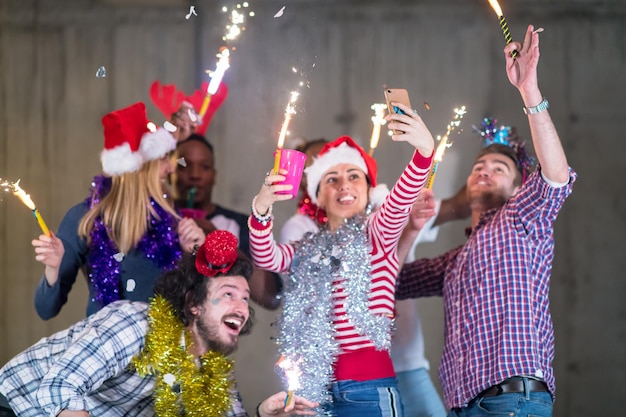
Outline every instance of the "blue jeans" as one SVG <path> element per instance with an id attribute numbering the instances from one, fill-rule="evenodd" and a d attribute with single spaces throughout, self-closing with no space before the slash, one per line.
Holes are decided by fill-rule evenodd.
<path id="1" fill-rule="evenodd" d="M 425 368 L 421 368 L 397 373 L 398 387 L 404 408 L 404 413 L 405 417 L 446 417 L 446 411 L 441 399 L 435 388 L 428 372 Z"/>
<path id="2" fill-rule="evenodd" d="M 354 381 L 350 380 L 335 382 L 331 384 L 332 403 L 328 408 L 334 417 L 403 417 L 402 406 L 395 378 L 383 378 L 369 381 Z"/>
<path id="3" fill-rule="evenodd" d="M 456 408 L 450 411 L 447 417 L 479 417 L 483 416 L 522 417 L 552 417 L 553 401 L 549 392 L 525 392 L 516 393 L 504 393 L 499 395 L 487 397 L 478 397 L 471 401 L 466 408 Z"/>

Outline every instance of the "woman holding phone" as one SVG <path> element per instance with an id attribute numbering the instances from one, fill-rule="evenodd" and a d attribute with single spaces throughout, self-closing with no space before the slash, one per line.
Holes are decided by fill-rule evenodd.
<path id="1" fill-rule="evenodd" d="M 291 185 L 280 185 L 286 179 L 281 173 L 268 175 L 252 204 L 252 214 L 249 220 L 251 254 L 258 267 L 288 275 L 284 283 L 284 309 L 279 321 L 279 341 L 284 363 L 292 363 L 300 383 L 298 394 L 319 402 L 325 411 L 335 416 L 359 415 L 377 417 L 402 415 L 393 366 L 389 355 L 391 328 L 394 311 L 395 278 L 398 271 L 397 245 L 411 207 L 424 184 L 432 161 L 434 142 L 431 134 L 415 110 L 401 103 L 393 103 L 407 114 L 388 114 L 389 128 L 399 132 L 391 137 L 395 141 L 407 142 L 416 148 L 412 158 L 391 191 L 382 195 L 376 181 L 376 161 L 349 137 L 341 137 L 327 144 L 306 170 L 308 192 L 313 202 L 326 211 L 328 222 L 316 233 L 307 233 L 300 241 L 287 244 L 276 244 L 272 234 L 272 206 L 275 202 L 290 199 L 290 195 L 280 193 L 291 189 Z M 380 208 L 370 214 L 368 205 L 382 202 Z"/>

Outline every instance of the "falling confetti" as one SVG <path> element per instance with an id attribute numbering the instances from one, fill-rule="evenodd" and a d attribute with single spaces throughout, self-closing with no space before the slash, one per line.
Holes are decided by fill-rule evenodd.
<path id="1" fill-rule="evenodd" d="M 175 125 L 168 121 L 165 121 L 163 125 L 164 129 L 168 130 L 167 131 L 172 133 L 177 131 L 177 127 Z"/>
<path id="2" fill-rule="evenodd" d="M 130 278 L 127 282 L 126 289 L 128 292 L 133 292 L 136 287 L 136 283 L 135 280 L 131 279 Z"/>
<path id="3" fill-rule="evenodd" d="M 181 158 L 177 159 L 177 164 L 183 167 L 186 167 L 187 165 L 185 160 L 182 156 Z"/>
<path id="4" fill-rule="evenodd" d="M 106 77 L 106 69 L 104 66 L 100 66 L 97 70 L 96 75 L 97 78 L 102 78 Z"/>
<path id="5" fill-rule="evenodd" d="M 424 102 L 424 106 L 426 110 L 430 110 L 430 108 L 431 108 L 429 103 L 428 102 Z"/>
<path id="6" fill-rule="evenodd" d="M 186 20 L 189 20 L 193 14 L 194 17 L 195 16 L 197 16 L 196 9 L 195 11 L 195 6 L 191 5 L 189 11 L 189 13 L 185 16 Z"/>
<path id="7" fill-rule="evenodd" d="M 283 16 L 284 12 L 286 6 L 283 6 L 274 16 L 274 18 L 277 18 Z"/>
<path id="8" fill-rule="evenodd" d="M 123 252 L 119 252 L 115 254 L 114 253 L 113 257 L 117 262 L 121 262 L 124 258 L 125 254 Z"/>

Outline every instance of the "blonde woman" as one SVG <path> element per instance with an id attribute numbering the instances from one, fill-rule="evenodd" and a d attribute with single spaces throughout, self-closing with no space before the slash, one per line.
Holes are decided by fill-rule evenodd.
<path id="1" fill-rule="evenodd" d="M 183 251 L 191 252 L 195 244 L 202 242 L 204 235 L 191 219 L 181 219 L 163 194 L 162 183 L 173 169 L 169 154 L 174 150 L 176 141 L 164 128 L 153 132 L 148 129 L 145 104 L 138 103 L 109 114 L 102 119 L 105 141 L 101 159 L 104 175 L 95 177 L 89 198 L 70 209 L 65 216 L 56 235 L 42 235 L 33 241 L 37 260 L 46 266 L 35 294 L 35 308 L 44 321 L 57 315 L 66 301 L 80 268 L 86 276 L 90 295 L 87 305 L 87 315 L 91 315 L 106 305 L 117 300 L 147 301 L 153 294 L 154 280 L 164 272 L 174 268 Z"/>

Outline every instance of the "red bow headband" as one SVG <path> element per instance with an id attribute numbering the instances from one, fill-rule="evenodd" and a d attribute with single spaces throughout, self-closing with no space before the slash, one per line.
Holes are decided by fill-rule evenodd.
<path id="1" fill-rule="evenodd" d="M 192 95 L 186 97 L 184 92 L 178 91 L 176 85 L 163 85 L 158 81 L 154 81 L 150 88 L 150 96 L 154 104 L 168 120 L 172 115 L 178 111 L 183 102 L 187 102 L 191 104 L 196 112 L 200 111 L 203 102 L 205 98 L 208 86 L 208 82 L 203 82 L 200 89 L 194 91 Z M 227 97 L 228 89 L 225 83 L 221 82 L 215 94 L 211 96 L 210 102 L 202 121 L 196 129 L 196 133 L 203 136 L 214 114 L 218 109 Z"/>

